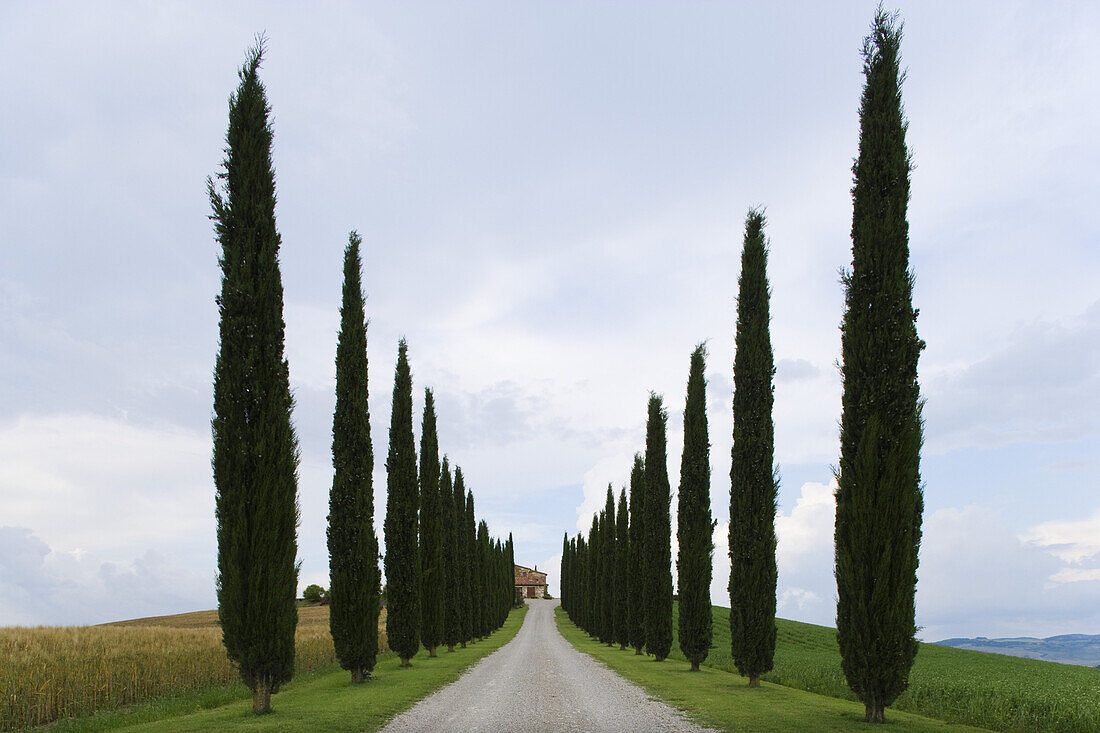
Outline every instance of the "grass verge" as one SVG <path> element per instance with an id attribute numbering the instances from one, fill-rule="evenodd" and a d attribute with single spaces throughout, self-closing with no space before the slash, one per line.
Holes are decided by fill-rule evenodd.
<path id="1" fill-rule="evenodd" d="M 510 641 L 520 629 L 525 613 L 525 608 L 513 611 L 504 625 L 486 639 L 448 653 L 445 648 L 433 660 L 421 649 L 409 668 L 400 668 L 398 658 L 391 652 L 381 655 L 371 682 L 353 686 L 348 672 L 332 665 L 292 679 L 272 700 L 273 713 L 256 717 L 251 711 L 251 697 L 243 685 L 158 701 L 88 718 L 67 721 L 53 730 L 62 731 L 91 731 L 123 728 L 132 731 L 154 731 L 190 732 L 232 730 L 277 731 L 374 731 L 419 700 L 455 680 L 470 666 Z"/>
<path id="2" fill-rule="evenodd" d="M 692 672 L 685 663 L 669 660 L 657 664 L 651 657 L 599 643 L 573 624 L 559 607 L 555 610 L 558 629 L 574 647 L 600 661 L 619 674 L 644 688 L 656 697 L 683 711 L 700 724 L 723 730 L 774 732 L 778 733 L 795 730 L 832 731 L 866 731 L 870 728 L 863 722 L 864 709 L 861 704 L 766 682 L 759 689 L 749 689 L 744 678 L 713 668 L 704 667 L 698 672 Z M 888 709 L 885 730 L 900 731 L 969 731 L 982 730 Z"/>

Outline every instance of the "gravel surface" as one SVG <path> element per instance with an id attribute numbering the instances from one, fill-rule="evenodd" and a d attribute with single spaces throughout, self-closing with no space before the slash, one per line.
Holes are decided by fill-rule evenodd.
<path id="1" fill-rule="evenodd" d="M 704 730 L 664 703 L 649 698 L 643 690 L 574 648 L 558 633 L 552 612 L 558 601 L 532 599 L 522 627 L 513 640 L 469 669 L 460 679 L 423 700 L 391 722 L 383 731 L 523 731 L 669 731 L 698 732 Z"/>

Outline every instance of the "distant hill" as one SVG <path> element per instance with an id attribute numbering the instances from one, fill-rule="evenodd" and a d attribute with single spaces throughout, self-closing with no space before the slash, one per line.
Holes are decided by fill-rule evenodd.
<path id="1" fill-rule="evenodd" d="M 935 642 L 940 645 L 963 649 L 1007 655 L 1083 666 L 1100 667 L 1100 635 L 1068 634 L 1039 639 L 1030 637 L 992 639 L 983 637 L 971 638 L 953 638 Z"/>

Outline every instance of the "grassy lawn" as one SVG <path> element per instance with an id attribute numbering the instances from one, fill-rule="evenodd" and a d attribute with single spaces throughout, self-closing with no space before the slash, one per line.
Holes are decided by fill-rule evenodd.
<path id="1" fill-rule="evenodd" d="M 1007 731 L 1060 731 L 1075 732 L 1100 731 L 1100 673 L 1098 669 L 922 644 L 910 675 L 910 688 L 886 711 L 906 711 L 948 721 Z M 832 697 L 854 701 L 841 670 L 835 629 L 779 619 L 774 671 L 764 676 L 764 680 Z M 713 606 L 713 645 L 705 665 L 737 674 L 730 655 L 730 634 L 727 608 Z M 684 660 L 675 636 L 670 659 Z"/>
<path id="2" fill-rule="evenodd" d="M 487 639 L 451 653 L 444 647 L 437 658 L 431 660 L 423 649 L 413 659 L 411 667 L 402 669 L 396 656 L 391 652 L 381 655 L 372 680 L 361 685 L 351 685 L 349 673 L 337 667 L 322 668 L 295 678 L 272 698 L 273 714 L 256 716 L 251 713 L 251 697 L 243 684 L 150 703 L 92 717 L 67 721 L 53 729 L 59 731 L 123 729 L 134 731 L 171 731 L 175 732 L 233 730 L 280 731 L 374 731 L 419 700 L 456 679 L 470 666 L 511 640 L 520 629 L 526 608 L 512 611 L 505 624 Z"/>
<path id="3" fill-rule="evenodd" d="M 660 663 L 645 655 L 635 655 L 632 650 L 621 651 L 595 641 L 573 624 L 559 607 L 556 611 L 559 630 L 575 647 L 599 660 L 624 677 L 642 686 L 656 697 L 687 713 L 700 724 L 724 730 L 775 732 L 798 730 L 827 731 L 865 731 L 870 728 L 863 722 L 864 710 L 861 704 L 765 682 L 756 690 L 749 689 L 744 678 L 713 668 L 705 667 L 693 674 L 685 663 L 671 660 Z M 885 730 L 906 731 L 966 731 L 981 730 L 888 709 Z"/>

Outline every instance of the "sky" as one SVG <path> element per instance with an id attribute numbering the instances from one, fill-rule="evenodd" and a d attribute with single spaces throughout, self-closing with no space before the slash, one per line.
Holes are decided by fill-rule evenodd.
<path id="1" fill-rule="evenodd" d="M 216 552 L 210 430 L 220 273 L 205 184 L 223 160 L 228 98 L 256 33 L 269 39 L 261 75 L 272 107 L 288 361 L 300 444 L 300 584 L 327 584 L 326 522 L 343 249 L 352 228 L 362 234 L 378 531 L 384 514 L 384 461 L 397 341 L 407 337 L 418 412 L 427 386 L 436 394 L 441 448 L 463 471 L 493 535 L 515 537 L 517 562 L 549 572 L 555 595 L 563 534 L 587 529 L 611 482 L 617 495 L 643 442 L 648 393 L 663 394 L 669 413 L 669 474 L 677 489 L 689 353 L 706 342 L 715 534 L 713 603 L 728 606 L 727 542 L 735 301 L 744 217 L 753 205 L 767 209 L 775 376 L 779 617 L 832 625 L 837 594 L 832 572 L 833 472 L 839 457 L 841 272 L 851 262 L 851 165 L 857 149 L 862 45 L 875 3 L 320 3 L 11 3 L 0 4 L 0 592 L 0 625 L 82 624 L 215 607 Z M 1100 632 L 1100 192 L 1094 173 L 1100 166 L 1100 5 L 1083 2 L 899 2 L 909 143 L 914 164 L 909 217 L 926 423 L 921 468 L 926 499 L 916 608 L 921 639 Z"/>

